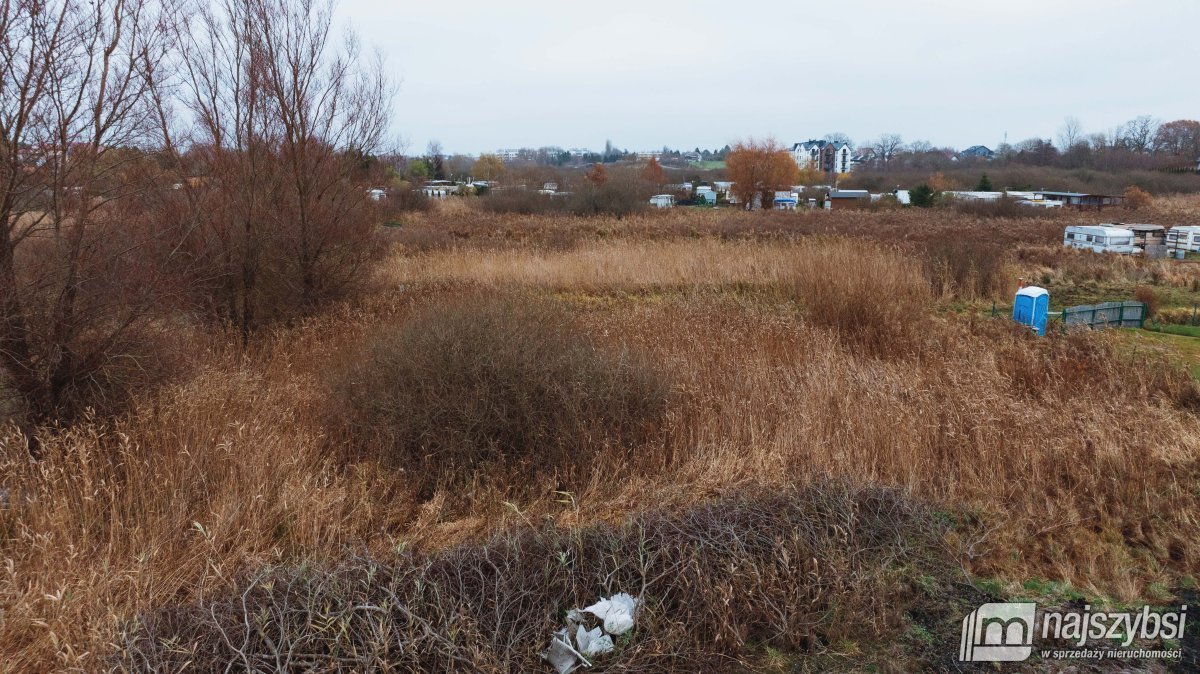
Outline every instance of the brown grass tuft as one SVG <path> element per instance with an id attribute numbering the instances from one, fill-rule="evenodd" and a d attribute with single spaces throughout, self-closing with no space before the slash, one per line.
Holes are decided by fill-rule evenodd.
<path id="1" fill-rule="evenodd" d="M 483 296 L 435 304 L 407 317 L 400 325 L 376 331 L 332 372 L 331 420 L 348 431 L 361 457 L 382 459 L 384 463 L 408 471 L 411 480 L 432 486 L 439 479 L 462 480 L 480 469 L 513 471 L 517 474 L 570 473 L 589 464 L 598 450 L 611 445 L 625 447 L 646 437 L 660 425 L 670 393 L 670 383 L 645 359 L 627 349 L 600 349 L 570 324 L 569 316 L 555 305 L 529 298 L 500 298 Z"/>

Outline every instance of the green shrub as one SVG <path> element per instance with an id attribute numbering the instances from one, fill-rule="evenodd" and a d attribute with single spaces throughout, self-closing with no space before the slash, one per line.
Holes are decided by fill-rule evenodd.
<path id="1" fill-rule="evenodd" d="M 924 208 L 931 207 L 935 204 L 937 193 L 932 187 L 925 183 L 919 184 L 910 191 L 910 202 L 913 206 Z"/>

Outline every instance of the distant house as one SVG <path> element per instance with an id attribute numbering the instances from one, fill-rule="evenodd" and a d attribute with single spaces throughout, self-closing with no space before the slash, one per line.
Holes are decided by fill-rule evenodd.
<path id="1" fill-rule="evenodd" d="M 875 153 L 873 149 L 869 148 L 860 148 L 852 153 L 850 161 L 850 171 L 854 171 L 861 166 L 868 164 L 875 160 Z"/>
<path id="2" fill-rule="evenodd" d="M 1082 210 L 1094 209 L 1101 210 L 1105 207 L 1117 206 L 1123 204 L 1124 196 L 1067 192 L 1039 191 L 1035 195 L 1035 200 L 1042 200 L 1048 202 L 1056 202 L 1065 207 L 1072 207 Z"/>
<path id="3" fill-rule="evenodd" d="M 831 172 L 846 173 L 852 171 L 852 149 L 848 143 L 835 143 L 823 140 L 810 140 L 794 144 L 791 151 L 794 159 L 801 169 L 812 169 L 827 173 Z"/>
<path id="4" fill-rule="evenodd" d="M 868 190 L 846 190 L 832 189 L 826 194 L 825 201 L 825 208 L 829 210 L 838 210 L 857 209 L 870 202 L 870 194 Z"/>
<path id="5" fill-rule="evenodd" d="M 959 158 L 975 158 L 989 160 L 993 159 L 996 153 L 986 146 L 976 145 L 977 146 L 972 146 L 958 153 Z"/>

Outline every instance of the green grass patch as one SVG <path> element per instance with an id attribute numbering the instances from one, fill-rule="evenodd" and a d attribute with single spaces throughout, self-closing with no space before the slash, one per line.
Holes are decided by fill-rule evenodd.
<path id="1" fill-rule="evenodd" d="M 1152 327 L 1148 325 L 1145 329 L 1123 329 L 1118 333 L 1126 336 L 1133 348 L 1151 348 L 1165 351 L 1188 370 L 1193 379 L 1200 381 L 1200 333 L 1194 332 L 1190 333 L 1177 331 L 1197 331 L 1196 327 L 1186 326 L 1160 325 Z"/>
<path id="2" fill-rule="evenodd" d="M 1146 325 L 1144 329 L 1154 332 L 1196 338 L 1200 338 L 1200 326 L 1194 326 L 1152 323 Z"/>

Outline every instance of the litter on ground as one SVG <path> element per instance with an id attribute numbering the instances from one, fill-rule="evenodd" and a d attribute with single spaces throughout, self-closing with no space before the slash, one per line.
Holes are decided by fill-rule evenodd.
<path id="1" fill-rule="evenodd" d="M 626 593 L 618 593 L 609 598 L 605 598 L 584 609 L 573 609 L 567 612 L 567 626 L 554 632 L 549 647 L 540 654 L 559 674 L 569 674 L 580 667 L 592 667 L 590 659 L 614 651 L 613 636 L 623 635 L 634 627 L 638 606 L 641 600 Z M 591 621 L 586 614 L 590 614 L 601 621 L 601 625 L 588 629 L 585 624 Z M 575 631 L 573 644 L 571 638 L 571 630 Z"/>

